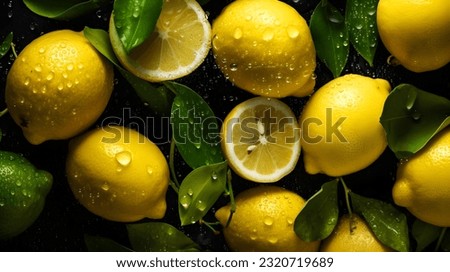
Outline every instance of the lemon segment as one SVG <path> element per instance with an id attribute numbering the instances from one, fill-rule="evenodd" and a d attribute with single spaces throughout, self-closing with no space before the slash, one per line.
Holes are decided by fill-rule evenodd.
<path id="1" fill-rule="evenodd" d="M 299 127 L 294 114 L 286 104 L 276 99 L 260 97 L 256 97 L 243 102 L 235 107 L 226 117 L 221 131 L 222 135 L 222 148 L 231 168 L 242 177 L 252 181 L 265 183 L 278 181 L 293 170 L 297 162 L 300 155 L 300 150 Z"/>
<path id="2" fill-rule="evenodd" d="M 194 0 L 164 0 L 163 6 L 154 31 L 148 39 L 129 54 L 127 54 L 118 36 L 114 22 L 114 14 L 111 15 L 109 30 L 111 42 L 114 50 L 121 64 L 133 74 L 145 80 L 153 82 L 158 82 L 176 79 L 189 74 L 199 67 L 206 57 L 209 52 L 211 45 L 211 26 L 204 11 L 198 3 Z"/>

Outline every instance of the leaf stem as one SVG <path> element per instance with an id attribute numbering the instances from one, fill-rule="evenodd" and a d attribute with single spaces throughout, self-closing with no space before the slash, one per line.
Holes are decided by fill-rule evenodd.
<path id="1" fill-rule="evenodd" d="M 15 49 L 15 47 L 14 43 L 11 43 L 11 49 L 13 54 L 15 58 L 16 60 L 18 55 Z"/>
<path id="2" fill-rule="evenodd" d="M 225 227 L 228 227 L 231 222 L 232 217 L 236 210 L 236 205 L 234 197 L 234 195 L 231 182 L 232 178 L 231 172 L 232 171 L 228 170 L 227 175 L 227 193 L 229 194 L 230 198 L 230 214 L 229 216 Z"/>
<path id="3" fill-rule="evenodd" d="M 6 108 L 0 112 L 0 117 L 1 117 L 8 112 L 8 108 Z"/>
<path id="4" fill-rule="evenodd" d="M 210 229 L 211 230 L 212 230 L 215 235 L 217 235 L 221 233 L 212 226 L 218 225 L 221 223 L 219 222 L 209 222 L 205 221 L 202 219 L 200 219 L 199 222 L 200 225 L 204 225 Z"/>
<path id="5" fill-rule="evenodd" d="M 448 228 L 449 227 L 443 227 L 440 234 L 438 239 L 437 242 L 437 243 L 434 250 L 435 252 L 438 251 L 442 243 L 444 237 Z"/>
<path id="6" fill-rule="evenodd" d="M 180 186 L 180 184 L 178 180 L 176 175 L 174 162 L 175 150 L 175 140 L 172 136 L 172 139 L 170 147 L 169 162 L 169 166 L 170 170 L 173 180 L 171 179 L 170 181 L 171 185 L 177 193 Z"/>
<path id="7" fill-rule="evenodd" d="M 346 204 L 347 208 L 350 218 L 351 218 L 353 213 L 352 210 L 351 206 L 349 193 L 352 191 L 347 187 L 347 186 L 343 178 L 341 177 L 338 178 L 342 185 L 344 189 Z"/>

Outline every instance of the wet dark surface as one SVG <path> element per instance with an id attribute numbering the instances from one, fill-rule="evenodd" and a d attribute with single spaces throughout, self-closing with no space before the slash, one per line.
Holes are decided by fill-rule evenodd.
<path id="1" fill-rule="evenodd" d="M 24 138 L 20 129 L 12 120 L 8 114 L 0 118 L 0 127 L 3 133 L 0 149 L 21 153 L 37 167 L 51 172 L 54 177 L 54 185 L 47 199 L 45 207 L 40 217 L 26 232 L 12 239 L 0 242 L 0 251 L 85 251 L 84 234 L 105 236 L 128 246 L 128 240 L 124 224 L 108 221 L 91 214 L 74 199 L 66 180 L 64 169 L 68 141 L 49 141 L 37 146 L 29 144 Z M 22 1 L 2 0 L 0 6 L 0 39 L 3 40 L 7 33 L 14 31 L 14 43 L 17 52 L 34 39 L 44 33 L 58 29 L 69 29 L 80 31 L 86 27 L 107 29 L 111 8 L 102 9 L 87 16 L 68 22 L 45 19 L 34 14 L 25 7 Z M 401 67 L 391 67 L 385 63 L 389 54 L 380 42 L 373 67 L 369 66 L 363 59 L 352 50 L 348 64 L 343 73 L 354 73 L 387 79 L 394 86 L 403 83 L 409 83 L 427 91 L 450 98 L 450 65 L 436 71 L 418 74 L 410 72 Z M 210 54 L 204 64 L 192 74 L 178 81 L 197 91 L 207 101 L 219 119 L 223 119 L 232 107 L 252 96 L 232 86 L 222 75 Z M 356 193 L 390 202 L 391 198 L 390 190 L 394 181 L 397 161 L 389 149 L 371 166 L 357 173 L 344 177 L 348 186 Z M 96 124 L 100 126 L 101 122 L 111 116 L 122 117 L 124 109 L 131 111 L 129 116 L 154 117 L 153 113 L 143 104 L 125 80 L 116 72 L 116 83 L 113 95 L 107 108 Z M 205 227 L 197 224 L 180 228 L 175 192 L 169 188 L 167 196 L 168 208 L 166 215 L 162 221 L 169 223 L 183 231 L 205 250 L 218 251 L 228 250 L 221 235 L 215 235 Z M 306 199 L 313 195 L 323 183 L 333 178 L 322 175 L 309 175 L 304 172 L 301 159 L 295 171 L 276 184 L 297 192 Z M 155 117 L 149 127 L 140 127 L 139 131 L 158 143 L 164 154 L 168 155 L 169 151 L 167 128 Z M 13 60 L 13 55 L 6 55 L 0 62 L 0 110 L 5 108 L 4 95 L 6 76 Z M 313 10 L 319 1 L 293 1 L 286 1 L 297 9 L 308 21 Z M 203 8 L 208 12 L 211 23 L 230 0 L 212 0 Z M 319 60 L 316 71 L 317 77 L 316 89 L 333 78 L 332 75 Z M 297 116 L 300 112 L 307 98 L 286 98 L 282 100 L 290 105 Z M 233 184 L 235 193 L 256 185 L 233 175 Z M 204 218 L 208 221 L 215 221 L 213 216 L 214 210 L 227 202 L 227 198 L 221 198 L 210 213 Z M 189 172 L 188 167 L 181 162 L 177 166 L 180 180 Z M 343 8 L 342 1 L 331 1 L 337 6 Z M 124 118 L 125 125 L 131 120 Z"/>

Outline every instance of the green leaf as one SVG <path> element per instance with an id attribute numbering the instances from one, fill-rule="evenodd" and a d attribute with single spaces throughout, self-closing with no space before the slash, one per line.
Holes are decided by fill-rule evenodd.
<path id="1" fill-rule="evenodd" d="M 327 1 L 323 0 L 317 6 L 312 15 L 310 23 L 310 27 L 317 54 L 320 59 L 331 71 L 335 77 L 338 77 L 341 73 L 347 61 L 349 53 L 349 42 L 348 31 L 346 27 L 345 21 L 339 10 Z"/>
<path id="2" fill-rule="evenodd" d="M 113 63 L 122 75 L 129 83 L 143 102 L 147 104 L 154 112 L 163 115 L 169 115 L 171 106 L 173 99 L 173 93 L 163 86 L 157 87 L 146 81 L 135 76 L 123 68 L 115 55 L 109 39 L 109 36 L 107 32 L 101 29 L 94 29 L 85 27 L 83 31 L 85 36 L 98 51 L 112 63 Z"/>
<path id="3" fill-rule="evenodd" d="M 203 98 L 194 91 L 186 86 L 173 82 L 164 82 L 165 86 L 174 92 L 176 96 L 173 102 L 171 112 L 171 120 L 173 136 L 175 140 L 177 148 L 184 160 L 190 167 L 194 169 L 200 166 L 217 163 L 224 161 L 221 148 L 219 144 L 220 138 L 220 132 L 217 118 L 207 103 L 203 99 Z"/>
<path id="4" fill-rule="evenodd" d="M 450 123 L 450 101 L 443 97 L 421 90 L 410 84 L 401 84 L 392 91 L 385 102 L 380 121 L 386 131 L 388 144 L 391 150 L 395 153 L 398 158 L 406 158 L 411 156 L 417 152 L 427 144 L 432 137 L 444 128 Z"/>
<path id="5" fill-rule="evenodd" d="M 132 250 L 108 238 L 98 236 L 84 235 L 85 244 L 86 244 L 88 251 L 93 252 L 131 252 Z"/>
<path id="6" fill-rule="evenodd" d="M 442 228 L 437 226 L 426 223 L 418 219 L 416 219 L 413 224 L 412 227 L 411 231 L 412 235 L 416 241 L 417 243 L 416 251 L 419 252 L 423 251 L 424 249 L 437 240 L 441 232 Z"/>
<path id="7" fill-rule="evenodd" d="M 33 12 L 41 16 L 53 19 L 64 20 L 68 20 L 79 17 L 94 11 L 107 4 L 111 1 L 107 0 L 64 0 L 66 1 L 58 0 L 23 0 L 26 6 Z"/>
<path id="8" fill-rule="evenodd" d="M 372 66 L 378 42 L 378 35 L 376 17 L 376 13 L 377 5 L 379 0 L 347 0 L 346 5 L 346 9 L 345 20 L 349 34 L 350 42 L 359 54 Z"/>
<path id="9" fill-rule="evenodd" d="M 13 32 L 10 32 L 5 38 L 1 44 L 0 47 L 0 58 L 1 58 L 6 55 L 6 54 L 9 50 L 11 48 L 11 44 L 13 39 Z"/>
<path id="10" fill-rule="evenodd" d="M 321 189 L 307 201 L 305 205 L 297 217 L 294 224 L 294 231 L 300 238 L 306 241 L 314 241 L 321 240 L 327 237 L 331 234 L 337 223 L 339 215 L 337 189 L 338 180 L 333 180 L 322 185 Z"/>
<path id="11" fill-rule="evenodd" d="M 179 213 L 181 224 L 182 226 L 195 223 L 205 215 L 221 195 L 225 192 L 227 176 L 227 162 L 225 161 L 215 164 L 202 166 L 191 171 L 182 182 L 178 192 Z"/>
<path id="12" fill-rule="evenodd" d="M 377 238 L 385 245 L 395 250 L 405 252 L 409 250 L 409 238 L 407 220 L 406 216 L 395 208 L 390 204 L 376 199 L 368 198 L 359 195 L 352 192 L 349 193 L 351 199 L 352 207 L 355 212 L 363 216 Z"/>
<path id="13" fill-rule="evenodd" d="M 119 37 L 125 49 L 128 54 L 135 48 L 143 43 L 150 35 L 153 31 L 155 27 L 161 11 L 163 3 L 163 0 L 143 0 L 139 1 L 131 0 L 114 0 L 114 15 L 113 17 L 115 26 Z"/>
<path id="14" fill-rule="evenodd" d="M 133 250 L 141 252 L 164 252 L 187 251 L 199 251 L 200 247 L 182 232 L 167 223 L 159 222 L 147 222 L 149 223 L 127 224 L 127 229 L 130 242 L 132 246 Z"/>

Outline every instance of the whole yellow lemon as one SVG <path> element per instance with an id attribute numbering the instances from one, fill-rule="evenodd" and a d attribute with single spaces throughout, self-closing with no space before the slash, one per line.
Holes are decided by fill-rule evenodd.
<path id="1" fill-rule="evenodd" d="M 402 65 L 407 69 L 416 72 L 424 72 L 438 69 L 450 62 L 450 1 L 446 0 L 380 0 L 377 9 L 377 25 L 380 36 L 383 43 L 387 49 L 397 60 Z"/>
<path id="2" fill-rule="evenodd" d="M 389 252 L 393 250 L 380 242 L 376 237 L 373 232 L 364 220 L 356 214 L 352 214 L 351 218 L 347 213 L 341 217 L 332 234 L 322 241 L 320 251 L 325 252 Z"/>
<path id="3" fill-rule="evenodd" d="M 400 163 L 397 172 L 397 177 L 392 192 L 394 201 L 397 205 L 405 207 L 415 216 L 424 222 L 443 227 L 450 227 L 450 174 L 449 170 L 450 164 L 450 129 L 447 128 L 436 135 L 433 138 L 426 146 L 413 156 L 406 162 Z"/>
<path id="4" fill-rule="evenodd" d="M 235 251 L 317 251 L 321 241 L 307 242 L 300 239 L 294 231 L 294 222 L 297 216 L 305 204 L 305 200 L 300 196 L 293 192 L 277 186 L 258 186 L 244 191 L 238 194 L 236 198 L 236 210 L 232 217 L 229 225 L 227 227 L 227 223 L 230 213 L 230 204 L 219 209 L 216 213 L 216 217 L 224 227 L 223 233 L 229 248 Z"/>
<path id="5" fill-rule="evenodd" d="M 157 146 L 143 135 L 134 130 L 119 126 L 108 126 L 89 131 L 71 140 L 69 146 L 66 165 L 67 178 L 71 189 L 78 201 L 91 212 L 108 220 L 123 222 L 131 222 L 146 218 L 160 219 L 165 215 L 166 207 L 165 195 L 168 187 L 169 177 L 169 169 L 165 157 Z"/>
<path id="6" fill-rule="evenodd" d="M 287 4 L 277 0 L 240 0 L 230 3 L 215 20 L 212 26 L 212 49 L 218 66 L 226 77 L 238 87 L 254 94 L 270 97 L 305 96 L 311 94 L 315 85 L 315 77 L 314 72 L 316 65 L 315 49 L 310 31 L 306 21 L 296 10 Z"/>
<path id="7" fill-rule="evenodd" d="M 39 144 L 47 140 L 56 139 L 68 139 L 80 133 L 92 125 L 103 112 L 107 105 L 113 89 L 113 67 L 89 42 L 82 33 L 69 30 L 57 30 L 43 35 L 35 39 L 22 50 L 13 64 L 7 76 L 6 89 L 6 104 L 13 119 L 22 129 L 25 137 L 31 144 Z"/>
<path id="8" fill-rule="evenodd" d="M 379 121 L 385 102 L 390 90 L 390 85 L 385 79 L 377 79 L 355 74 L 348 74 L 330 81 L 313 94 L 303 109 L 299 120 L 302 132 L 301 143 L 303 150 L 303 158 L 306 171 L 311 174 L 322 173 L 331 176 L 340 176 L 350 174 L 363 169 L 371 164 L 380 156 L 387 146 L 385 131 Z"/>

